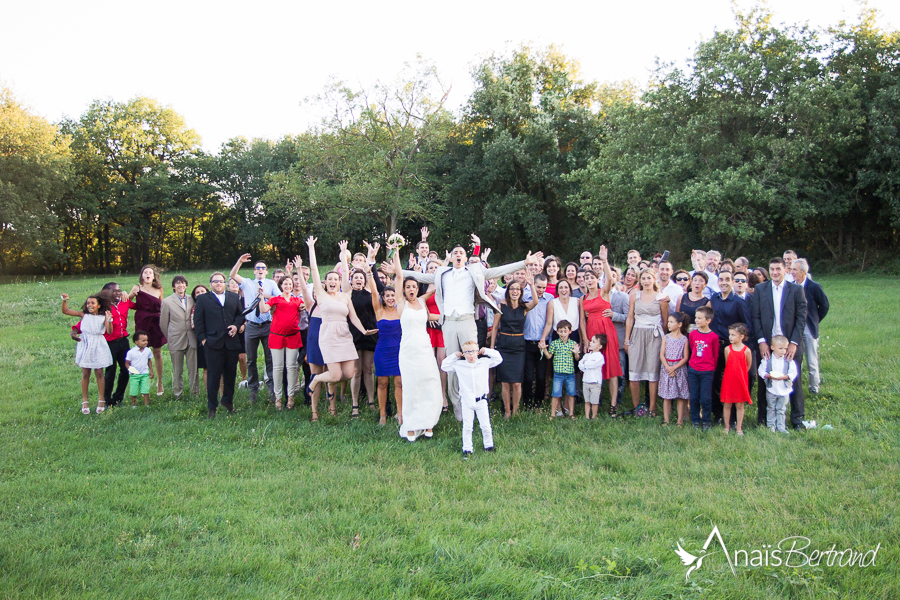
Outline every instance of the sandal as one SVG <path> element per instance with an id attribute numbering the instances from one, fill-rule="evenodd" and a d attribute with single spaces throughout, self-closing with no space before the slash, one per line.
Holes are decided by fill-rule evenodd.
<path id="1" fill-rule="evenodd" d="M 367 404 L 367 408 L 374 410 L 376 409 L 376 404 L 372 401 L 368 401 Z"/>
<path id="2" fill-rule="evenodd" d="M 359 410 L 358 406 L 353 406 L 352 409 L 351 414 L 351 418 L 356 419 L 360 418 L 359 417 Z"/>
<path id="3" fill-rule="evenodd" d="M 613 403 L 610 407 L 609 412 L 609 416 L 612 418 L 617 418 L 618 416 L 617 409 L 617 405 Z"/>
<path id="4" fill-rule="evenodd" d="M 328 410 L 329 414 L 332 416 L 336 416 L 336 407 L 329 407 Z"/>
<path id="5" fill-rule="evenodd" d="M 657 417 L 656 416 L 656 412 L 654 411 L 649 411 L 648 413 L 648 417 L 653 418 Z"/>
<path id="6" fill-rule="evenodd" d="M 312 411 L 311 416 L 311 422 L 318 422 L 319 420 L 318 414 L 316 411 Z"/>
<path id="7" fill-rule="evenodd" d="M 286 408 L 289 410 L 293 409 L 295 404 L 294 399 L 293 397 L 288 397 Z"/>
<path id="8" fill-rule="evenodd" d="M 82 402 L 82 406 L 81 410 L 82 414 L 89 415 L 90 413 L 89 402 L 85 400 L 85 401 Z"/>
<path id="9" fill-rule="evenodd" d="M 443 405 L 441 413 L 445 413 L 449 412 L 448 407 L 449 406 L 444 406 Z"/>
<path id="10" fill-rule="evenodd" d="M 386 425 L 386 417 L 380 417 L 378 424 L 381 425 Z"/>
<path id="11" fill-rule="evenodd" d="M 275 406 L 277 410 L 281 411 L 283 408 L 282 398 L 277 398 L 275 402 Z"/>
<path id="12" fill-rule="evenodd" d="M 105 411 L 106 405 L 105 400 L 100 400 L 102 401 L 98 401 L 98 404 L 96 408 L 96 414 L 100 414 Z M 99 406 L 102 402 L 103 406 Z"/>

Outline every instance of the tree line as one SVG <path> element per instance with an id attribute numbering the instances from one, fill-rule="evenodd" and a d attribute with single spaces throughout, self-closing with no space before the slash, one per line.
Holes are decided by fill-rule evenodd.
<path id="1" fill-rule="evenodd" d="M 857 22 L 821 29 L 800 25 L 773 25 L 770 12 L 757 8 L 736 15 L 735 26 L 699 44 L 685 67 L 661 64 L 643 90 L 631 82 L 604 84 L 581 79 L 578 64 L 555 48 L 524 47 L 490 56 L 473 68 L 474 91 L 458 116 L 447 110 L 447 92 L 434 65 L 421 60 L 405 69 L 396 80 L 360 90 L 336 81 L 308 102 L 329 114 L 316 128 L 277 140 L 233 138 L 213 154 L 202 151 L 200 138 L 173 109 L 148 98 L 93 102 L 79 118 L 52 124 L 19 104 L 10 89 L 0 91 L 0 271 L 7 273 L 134 271 L 147 262 L 171 269 L 228 265 L 240 251 L 271 261 L 299 253 L 308 234 L 328 245 L 342 239 L 375 241 L 396 230 L 413 240 L 421 225 L 429 225 L 433 248 L 465 243 L 473 230 L 491 247 L 497 260 L 520 256 L 529 248 L 570 257 L 603 241 L 617 257 L 632 247 L 645 251 L 671 248 L 675 261 L 687 262 L 690 248 L 701 247 L 762 258 L 789 246 L 810 257 L 817 272 L 835 267 L 900 266 L 890 252 L 900 240 L 900 32 L 879 30 L 874 11 L 864 10 Z"/>

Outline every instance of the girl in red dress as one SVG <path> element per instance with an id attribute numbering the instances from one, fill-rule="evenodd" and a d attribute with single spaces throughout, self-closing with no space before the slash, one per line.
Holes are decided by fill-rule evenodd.
<path id="1" fill-rule="evenodd" d="M 749 389 L 749 373 L 753 360 L 751 351 L 743 342 L 749 333 L 747 327 L 740 322 L 729 326 L 729 339 L 732 343 L 725 350 L 726 365 L 724 371 L 721 392 L 721 400 L 723 404 L 723 414 L 725 433 L 729 433 L 731 409 L 732 404 L 736 405 L 736 427 L 738 435 L 743 435 L 742 426 L 745 404 L 752 404 Z"/>
<path id="2" fill-rule="evenodd" d="M 608 342 L 602 352 L 605 360 L 602 370 L 603 376 L 608 382 L 611 397 L 610 412 L 611 417 L 617 417 L 618 377 L 623 374 L 619 359 L 619 350 L 617 333 L 611 317 L 604 314 L 607 310 L 611 310 L 609 295 L 612 283 L 612 273 L 607 259 L 608 253 L 605 246 L 601 246 L 599 254 L 605 274 L 603 290 L 598 289 L 599 280 L 596 273 L 587 270 L 584 275 L 584 281 L 587 287 L 587 294 L 583 297 L 580 310 L 581 330 L 585 335 L 585 339 L 591 339 L 598 334 L 605 334 Z"/>

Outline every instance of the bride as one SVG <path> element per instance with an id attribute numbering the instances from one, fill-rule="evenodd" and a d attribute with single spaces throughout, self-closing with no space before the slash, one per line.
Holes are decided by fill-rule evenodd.
<path id="1" fill-rule="evenodd" d="M 439 320 L 440 315 L 429 313 L 425 304 L 425 297 L 418 298 L 418 283 L 411 277 L 403 281 L 402 297 L 397 299 L 396 308 L 399 313 L 402 334 L 399 351 L 399 364 L 403 385 L 403 397 L 400 435 L 412 442 L 422 435 L 432 438 L 432 429 L 439 419 L 442 408 L 442 399 L 440 373 L 435 361 L 422 358 L 433 354 L 431 342 L 427 329 L 427 320 Z M 387 245 L 388 250 L 394 250 L 394 265 L 395 273 L 402 274 L 402 267 L 397 246 Z"/>

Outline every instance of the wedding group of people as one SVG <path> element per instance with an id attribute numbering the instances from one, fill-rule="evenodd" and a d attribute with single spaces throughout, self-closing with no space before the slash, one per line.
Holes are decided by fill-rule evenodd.
<path id="1" fill-rule="evenodd" d="M 157 395 L 164 394 L 161 349 L 167 345 L 171 358 L 174 396 L 183 397 L 185 362 L 191 394 L 199 394 L 202 370 L 210 419 L 222 407 L 232 414 L 239 365 L 253 404 L 262 390 L 278 410 L 294 408 L 297 399 L 310 406 L 312 422 L 319 421 L 319 398 L 324 394 L 330 414 L 336 414 L 336 395 L 349 383 L 353 418 L 358 418 L 362 389 L 384 425 L 389 415 L 391 385 L 400 435 L 412 441 L 431 436 L 442 412 L 451 409 L 463 424 L 464 452 L 471 452 L 474 417 L 478 417 L 486 450 L 494 449 L 487 408 L 497 382 L 506 419 L 525 409 L 541 408 L 551 380 L 550 418 L 575 415 L 575 398 L 584 400 L 585 418 L 596 418 L 602 401 L 602 382 L 607 381 L 610 418 L 625 415 L 656 417 L 658 398 L 663 398 L 663 424 L 669 424 L 674 407 L 678 426 L 687 419 L 704 430 L 716 423 L 742 434 L 743 409 L 756 380 L 759 424 L 785 432 L 787 411 L 794 428 L 803 428 L 804 398 L 798 376 L 805 356 L 810 392 L 818 392 L 818 325 L 828 312 L 827 296 L 810 277 L 808 263 L 790 251 L 754 269 L 745 257 L 725 261 L 717 251 L 692 251 L 692 270 L 675 269 L 666 253 L 645 261 L 636 250 L 629 251 L 624 269 L 610 265 L 606 248 L 582 252 L 577 263 L 530 252 L 522 261 L 492 268 L 476 235 L 472 255 L 460 244 L 441 258 L 427 246 L 428 229 L 422 228 L 422 237 L 403 269 L 398 236 L 388 238 L 388 261 L 377 264 L 378 245 L 364 242 L 368 253 L 350 254 L 347 241 L 339 243 L 339 264 L 320 277 L 314 237 L 308 238 L 309 266 L 297 255 L 269 278 L 266 261 L 252 261 L 253 277 L 238 273 L 252 258 L 242 254 L 228 274 L 216 272 L 189 292 L 186 277 L 174 276 L 171 296 L 164 295 L 156 267 L 142 267 L 138 283 L 127 294 L 110 282 L 78 311 L 70 309 L 63 294 L 63 313 L 82 318 L 71 333 L 77 341 L 76 362 L 82 369 L 82 412 L 89 414 L 88 387 L 93 370 L 100 390 L 96 413 L 123 401 L 127 390 L 135 407 L 139 397 L 149 404 L 150 379 L 155 379 Z M 128 311 L 134 310 L 134 348 L 128 342 Z M 633 406 L 625 412 L 620 407 L 627 381 Z M 256 368 L 260 344 L 265 364 L 262 381 Z"/>

